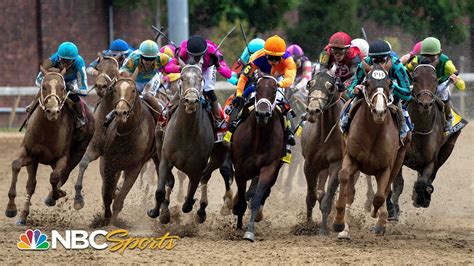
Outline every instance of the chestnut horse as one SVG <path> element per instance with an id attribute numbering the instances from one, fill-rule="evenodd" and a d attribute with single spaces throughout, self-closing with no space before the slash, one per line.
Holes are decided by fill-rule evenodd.
<path id="1" fill-rule="evenodd" d="M 122 210 L 123 206 L 124 200 L 137 178 L 143 165 L 150 159 L 154 160 L 155 165 L 159 164 L 155 143 L 155 120 L 149 108 L 147 108 L 140 98 L 133 78 L 119 78 L 114 85 L 113 96 L 115 118 L 105 132 L 105 141 L 100 161 L 100 170 L 103 180 L 102 193 L 105 210 L 105 221 L 115 223 L 118 213 Z M 122 170 L 124 173 L 124 184 L 116 196 L 116 190 L 118 179 Z M 113 213 L 111 212 L 110 207 L 113 200 Z"/>
<path id="2" fill-rule="evenodd" d="M 233 139 L 231 148 L 232 156 L 232 160 L 235 166 L 235 179 L 238 189 L 234 199 L 233 213 L 237 216 L 237 228 L 242 230 L 242 219 L 247 207 L 245 198 L 246 186 L 247 181 L 258 176 L 258 183 L 253 197 L 251 203 L 251 216 L 247 227 L 247 231 L 244 235 L 244 239 L 254 241 L 254 225 L 257 215 L 261 216 L 262 209 L 265 202 L 270 193 L 272 187 L 276 182 L 282 163 L 281 159 L 285 152 L 284 125 L 283 118 L 280 111 L 275 108 L 276 103 L 277 83 L 276 79 L 271 76 L 264 76 L 258 79 L 255 89 L 256 93 L 254 109 L 250 111 L 247 118 L 240 124 L 233 135 Z"/>
<path id="3" fill-rule="evenodd" d="M 21 215 L 17 223 L 25 226 L 29 211 L 31 198 L 35 191 L 36 185 L 36 175 L 38 164 L 50 165 L 53 170 L 50 177 L 52 189 L 45 201 L 46 205 L 53 206 L 59 198 L 66 196 L 66 192 L 60 189 L 68 179 L 71 172 L 81 159 L 94 133 L 94 118 L 88 109 L 84 108 L 88 123 L 80 129 L 75 129 L 75 117 L 69 108 L 63 108 L 68 98 L 64 76 L 66 69 L 62 69 L 61 73 L 53 72 L 47 72 L 41 65 L 41 71 L 44 75 L 40 89 L 39 107 L 31 115 L 25 135 L 18 155 L 12 163 L 12 183 L 8 194 L 9 200 L 5 213 L 7 217 L 14 217 L 17 213 L 17 208 L 15 204 L 17 178 L 22 167 L 27 165 L 28 176 L 27 187 L 27 195 Z"/>
<path id="4" fill-rule="evenodd" d="M 97 67 L 99 74 L 96 79 L 94 87 L 99 97 L 100 97 L 99 102 L 94 113 L 95 123 L 95 131 L 92 139 L 84 155 L 79 164 L 79 172 L 75 187 L 76 194 L 74 198 L 74 208 L 78 210 L 84 207 L 84 200 L 81 194 L 84 174 L 89 164 L 93 161 L 97 160 L 99 156 L 103 153 L 103 148 L 105 140 L 105 131 L 103 127 L 107 114 L 114 109 L 113 92 L 113 87 L 117 79 L 119 64 L 116 58 L 107 56 L 103 57 L 101 55 Z"/>
<path id="5" fill-rule="evenodd" d="M 307 194 L 306 198 L 307 212 L 307 221 L 312 222 L 312 211 L 317 200 L 319 201 L 322 214 L 322 221 L 320 225 L 320 235 L 327 235 L 327 225 L 328 217 L 332 207 L 334 195 L 339 184 L 338 173 L 341 168 L 342 160 L 342 137 L 341 133 L 337 128 L 339 118 L 339 114 L 342 108 L 342 103 L 339 96 L 340 94 L 335 85 L 335 78 L 326 72 L 319 72 L 308 84 L 309 95 L 307 109 L 307 123 L 303 126 L 302 143 L 302 154 L 305 159 L 304 164 L 304 171 L 307 183 Z M 328 194 L 325 193 L 325 185 L 329 173 Z"/>
<path id="6" fill-rule="evenodd" d="M 354 116 L 344 144 L 342 168 L 339 172 L 340 186 L 339 196 L 336 205 L 336 214 L 333 227 L 336 232 L 342 232 L 345 234 L 339 234 L 339 238 L 349 238 L 349 227 L 345 215 L 347 215 L 346 209 L 351 207 L 345 204 L 354 198 L 354 175 L 359 170 L 366 174 L 375 176 L 377 183 L 377 190 L 374 196 L 371 217 L 376 218 L 378 213 L 378 221 L 372 231 L 380 236 L 384 234 L 388 215 L 385 201 L 394 178 L 398 173 L 402 165 L 407 145 L 402 145 L 399 139 L 399 132 L 396 120 L 392 114 L 390 108 L 392 106 L 391 83 L 388 72 L 391 67 L 391 62 L 384 66 L 377 64 L 370 66 L 362 61 L 367 76 L 364 82 L 365 87 L 362 91 L 364 99 Z M 410 136 L 405 140 L 408 144 Z"/>

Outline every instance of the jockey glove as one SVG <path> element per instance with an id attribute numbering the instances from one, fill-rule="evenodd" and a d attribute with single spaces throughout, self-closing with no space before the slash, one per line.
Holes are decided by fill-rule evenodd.
<path id="1" fill-rule="evenodd" d="M 214 66 L 218 67 L 220 66 L 219 63 L 219 59 L 217 55 L 215 54 L 210 54 L 210 59 L 211 65 L 216 65 Z"/>
<path id="2" fill-rule="evenodd" d="M 239 108 L 243 106 L 244 105 L 244 101 L 243 97 L 238 96 L 236 97 L 232 100 L 232 105 L 235 107 Z"/>

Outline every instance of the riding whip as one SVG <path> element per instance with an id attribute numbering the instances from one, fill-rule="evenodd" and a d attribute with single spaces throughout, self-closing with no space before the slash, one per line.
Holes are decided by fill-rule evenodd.
<path id="1" fill-rule="evenodd" d="M 242 35 L 248 51 L 249 51 L 248 44 L 248 43 L 245 32 L 243 28 L 242 24 L 240 24 L 240 27 Z"/>
<path id="2" fill-rule="evenodd" d="M 231 33 L 236 29 L 236 24 L 223 38 L 220 42 L 218 46 L 217 47 L 216 52 L 217 52 L 222 44 Z"/>
<path id="3" fill-rule="evenodd" d="M 161 36 L 162 36 L 169 41 L 170 44 L 176 48 L 177 48 L 177 47 L 173 41 L 165 34 L 162 32 L 163 28 L 162 26 L 161 29 L 159 29 L 153 25 L 152 24 L 152 28 L 158 33 L 156 37 L 155 36 L 155 41 Z"/>

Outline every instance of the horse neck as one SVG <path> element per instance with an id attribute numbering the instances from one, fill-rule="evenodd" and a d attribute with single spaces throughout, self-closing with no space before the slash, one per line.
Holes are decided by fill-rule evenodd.
<path id="1" fill-rule="evenodd" d="M 35 132 L 35 136 L 37 134 L 52 136 L 51 135 L 55 136 L 59 132 L 61 128 L 66 128 L 64 121 L 67 110 L 67 106 L 64 106 L 59 115 L 58 119 L 54 121 L 50 121 L 50 120 L 46 118 L 45 112 L 39 106 L 37 109 L 34 116 L 29 121 L 27 130 L 31 132 Z"/>
<path id="2" fill-rule="evenodd" d="M 432 110 L 429 112 L 422 112 L 417 103 L 413 101 L 409 103 L 408 109 L 410 114 L 410 118 L 412 121 L 414 125 L 414 131 L 419 132 L 428 132 L 432 130 L 434 126 L 436 126 L 436 122 L 438 114 L 436 113 L 441 113 L 436 105 L 432 106 Z"/>
<path id="3" fill-rule="evenodd" d="M 184 104 L 180 102 L 176 112 L 176 122 L 181 124 L 180 128 L 186 128 L 185 132 L 189 132 L 190 134 L 197 131 L 202 124 L 200 122 L 201 118 L 203 114 L 204 110 L 201 103 L 198 103 L 197 107 L 195 112 L 191 113 L 190 114 L 186 113 L 185 108 L 186 108 Z"/>
<path id="4" fill-rule="evenodd" d="M 341 109 L 340 106 L 339 101 L 338 101 L 331 107 L 323 112 L 318 118 L 317 124 L 320 129 L 320 132 L 324 137 L 328 135 L 336 123 L 338 123 L 339 119 L 339 114 Z"/>
<path id="5" fill-rule="evenodd" d="M 272 149 L 275 143 L 275 139 L 271 137 L 275 129 L 276 123 L 282 123 L 279 115 L 277 111 L 273 109 L 272 115 L 268 121 L 266 125 L 260 125 L 257 123 L 257 119 L 254 112 L 248 115 L 252 117 L 251 121 L 252 134 L 252 138 L 255 142 L 254 146 L 261 150 L 265 150 Z"/>

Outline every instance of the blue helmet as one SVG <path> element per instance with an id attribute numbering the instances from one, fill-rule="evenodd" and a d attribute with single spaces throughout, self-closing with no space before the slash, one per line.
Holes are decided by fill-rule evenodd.
<path id="1" fill-rule="evenodd" d="M 251 40 L 248 45 L 249 52 L 252 54 L 259 50 L 263 49 L 264 47 L 265 42 L 264 40 L 259 38 L 254 38 L 256 39 Z"/>
<path id="2" fill-rule="evenodd" d="M 74 60 L 78 55 L 78 49 L 76 45 L 74 43 L 70 42 L 62 42 L 58 48 L 57 53 L 59 57 L 63 59 Z"/>
<path id="3" fill-rule="evenodd" d="M 117 39 L 113 41 L 112 41 L 109 47 L 109 50 L 114 51 L 127 51 L 129 48 L 128 43 L 121 39 Z"/>

